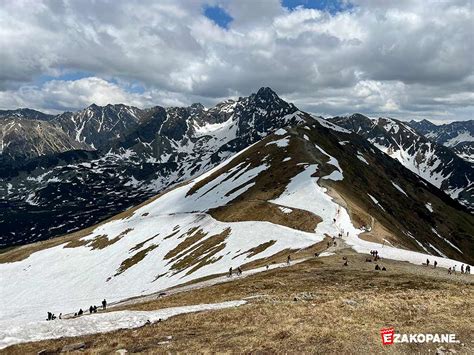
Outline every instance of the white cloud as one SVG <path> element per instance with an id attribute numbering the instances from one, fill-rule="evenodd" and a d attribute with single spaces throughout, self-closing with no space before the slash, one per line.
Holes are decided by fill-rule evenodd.
<path id="1" fill-rule="evenodd" d="M 332 14 L 319 10 L 299 8 L 293 11 L 283 8 L 278 0 L 201 0 L 187 1 L 117 0 L 111 3 L 90 0 L 74 1 L 6 1 L 0 9 L 0 64 L 0 105 L 4 108 L 26 106 L 56 110 L 81 108 L 91 103 L 121 102 L 144 106 L 186 104 L 199 100 L 209 104 L 229 95 L 246 95 L 262 86 L 270 86 L 283 96 L 295 101 L 301 108 L 328 115 L 357 111 L 369 114 L 387 114 L 404 117 L 430 117 L 444 119 L 448 116 L 472 118 L 473 108 L 471 95 L 474 85 L 472 25 L 473 17 L 470 0 L 436 1 L 427 6 L 422 2 L 409 0 L 376 2 L 365 0 L 354 0 L 356 7 L 349 11 Z M 201 14 L 203 4 L 218 5 L 227 10 L 233 19 L 228 30 L 221 28 Z M 89 78 L 59 80 L 72 72 L 88 72 Z M 138 84 L 144 88 L 144 94 L 130 92 L 130 87 Z M 58 79 L 42 84 L 40 79 L 49 75 Z"/>

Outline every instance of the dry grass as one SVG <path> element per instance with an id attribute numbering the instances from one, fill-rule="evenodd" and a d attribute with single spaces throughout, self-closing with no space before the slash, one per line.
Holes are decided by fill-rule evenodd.
<path id="1" fill-rule="evenodd" d="M 158 245 L 151 245 L 145 249 L 140 251 L 134 255 L 132 257 L 128 258 L 122 262 L 117 272 L 114 276 L 118 276 L 119 275 L 145 258 L 148 253 L 158 247 Z"/>
<path id="2" fill-rule="evenodd" d="M 474 349 L 472 334 L 472 322 L 474 311 L 470 303 L 474 289 L 472 277 L 465 275 L 448 276 L 444 269 L 434 269 L 392 261 L 382 261 L 388 272 L 377 272 L 373 270 L 373 264 L 364 262 L 365 256 L 343 251 L 349 259 L 349 267 L 342 267 L 341 255 L 314 259 L 285 269 L 273 270 L 211 287 L 173 295 L 149 302 L 127 307 L 136 310 L 150 310 L 173 306 L 224 301 L 260 295 L 250 300 L 247 305 L 233 309 L 177 316 L 166 321 L 138 328 L 69 339 L 62 339 L 19 345 L 6 349 L 7 353 L 16 354 L 34 353 L 43 349 L 54 352 L 60 350 L 64 345 L 82 341 L 87 345 L 86 353 L 110 353 L 122 347 L 132 353 L 145 353 L 182 352 L 191 353 L 214 352 L 285 352 L 294 353 L 305 352 L 346 354 L 353 353 L 382 353 L 433 352 L 441 345 L 425 344 L 396 344 L 390 347 L 382 347 L 379 332 L 382 327 L 394 326 L 397 332 L 410 333 L 456 333 L 462 344 L 450 344 L 446 347 L 454 349 L 459 353 L 472 353 Z M 167 343 L 162 341 L 170 334 L 173 339 Z"/>
<path id="3" fill-rule="evenodd" d="M 210 214 L 216 219 L 223 222 L 254 221 L 264 221 L 289 227 L 290 228 L 312 233 L 316 228 L 317 224 L 323 220 L 320 217 L 310 212 L 304 210 L 293 208 L 291 213 L 285 213 L 278 208 L 278 205 L 266 201 L 256 200 L 246 200 L 233 203 L 211 210 Z"/>

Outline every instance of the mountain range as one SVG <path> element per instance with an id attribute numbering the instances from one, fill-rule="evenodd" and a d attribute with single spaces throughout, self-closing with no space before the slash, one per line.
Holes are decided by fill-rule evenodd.
<path id="1" fill-rule="evenodd" d="M 331 118 L 330 121 L 340 126 L 350 130 L 364 137 L 376 147 L 428 182 L 442 190 L 455 199 L 472 210 L 474 206 L 474 171 L 472 163 L 461 158 L 453 151 L 445 146 L 432 141 L 414 129 L 407 123 L 391 118 L 380 118 L 372 119 L 360 114 L 355 114 L 348 116 Z"/>
<path id="2" fill-rule="evenodd" d="M 211 108 L 196 104 L 186 107 L 155 107 L 144 109 L 123 105 L 92 106 L 75 113 L 69 112 L 54 116 L 27 109 L 0 111 L 0 129 L 6 133 L 6 128 L 14 124 L 16 132 L 2 135 L 2 145 L 6 147 L 1 156 L 0 177 L 7 183 L 0 186 L 0 220 L 3 232 L 0 238 L 0 244 L 4 246 L 20 245 L 50 238 L 83 229 L 143 202 L 154 195 L 206 172 L 238 152 L 256 143 L 279 129 L 296 126 L 307 121 L 344 132 L 355 131 L 373 146 L 380 149 L 422 178 L 445 192 L 468 208 L 473 206 L 472 164 L 460 158 L 448 148 L 432 143 L 403 122 L 381 118 L 376 130 L 372 129 L 373 121 L 362 115 L 330 119 L 335 123 L 347 129 L 340 128 L 321 118 L 303 112 L 293 105 L 284 101 L 269 88 L 261 88 L 257 93 L 234 100 L 227 100 Z M 462 210 L 461 206 L 446 197 L 443 202 Z M 359 140 L 353 133 L 348 141 Z M 382 127 L 393 127 L 388 131 Z"/>
<path id="3" fill-rule="evenodd" d="M 461 157 L 471 162 L 474 162 L 474 120 L 456 122 L 440 125 L 436 125 L 426 119 L 421 121 L 417 121 L 411 120 L 408 124 L 427 138 L 452 149 L 457 154 Z"/>

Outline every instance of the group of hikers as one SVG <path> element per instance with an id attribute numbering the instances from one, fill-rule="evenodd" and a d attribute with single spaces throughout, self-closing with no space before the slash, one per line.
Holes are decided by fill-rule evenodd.
<path id="1" fill-rule="evenodd" d="M 242 270 L 240 266 L 239 266 L 236 271 L 235 274 L 238 276 L 242 275 Z M 234 273 L 234 271 L 232 267 L 230 267 L 229 270 L 228 277 L 232 277 Z"/>
<path id="2" fill-rule="evenodd" d="M 470 265 L 466 265 L 466 267 L 464 267 L 464 263 L 462 266 L 461 264 L 461 274 L 470 274 L 471 272 Z M 455 265 L 451 268 L 450 266 L 448 269 L 448 274 L 456 274 L 456 265 Z"/>
<path id="3" fill-rule="evenodd" d="M 374 261 L 376 261 L 380 259 L 379 255 L 378 254 L 378 250 L 371 250 L 370 253 L 374 258 Z"/>
<path id="4" fill-rule="evenodd" d="M 470 265 L 463 266 L 465 265 L 463 263 L 461 266 L 461 271 L 460 269 L 461 274 L 470 274 L 471 268 L 470 270 Z M 448 274 L 456 274 L 456 267 L 457 265 L 452 266 L 454 267 L 449 267 L 448 270 Z M 426 265 L 428 268 L 430 264 L 430 260 L 428 258 L 426 261 Z M 433 263 L 433 268 L 436 268 L 438 263 L 437 263 L 436 259 Z"/>
<path id="5" fill-rule="evenodd" d="M 55 320 L 57 317 L 51 312 L 47 312 L 47 321 Z M 58 319 L 62 319 L 62 313 L 60 313 L 58 317 Z"/>
<path id="6" fill-rule="evenodd" d="M 92 304 L 89 308 L 89 312 L 90 314 L 95 313 L 97 313 L 98 309 L 98 307 L 94 305 L 93 307 Z M 47 319 L 48 321 L 57 319 L 56 318 L 56 316 L 52 313 L 51 312 L 47 312 Z M 81 307 L 78 312 L 74 313 L 74 317 L 82 316 L 84 313 L 84 312 Z M 102 303 L 102 310 L 104 310 L 105 311 L 107 306 L 107 302 L 105 298 L 101 303 Z M 58 317 L 58 319 L 62 319 L 62 313 L 60 313 Z"/>

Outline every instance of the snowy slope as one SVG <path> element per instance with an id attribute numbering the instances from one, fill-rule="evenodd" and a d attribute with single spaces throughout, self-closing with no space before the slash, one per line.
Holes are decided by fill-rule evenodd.
<path id="1" fill-rule="evenodd" d="M 246 301 L 233 301 L 211 304 L 202 304 L 189 306 L 175 307 L 162 309 L 155 311 L 120 311 L 87 315 L 78 318 L 53 321 L 39 320 L 26 323 L 14 323 L 10 320 L 2 322 L 0 320 L 0 349 L 14 344 L 66 337 L 73 337 L 85 335 L 112 331 L 120 329 L 125 329 L 141 327 L 149 322 L 153 323 L 159 321 L 165 320 L 171 317 L 182 314 L 222 309 L 241 306 L 247 302 Z"/>
<path id="2" fill-rule="evenodd" d="M 0 320 L 18 323 L 42 320 L 46 311 L 68 313 L 99 303 L 104 297 L 111 302 L 158 291 L 211 275 L 226 273 L 230 266 L 235 268 L 256 260 L 274 255 L 285 250 L 304 248 L 323 240 L 324 236 L 336 236 L 342 232 L 350 245 L 357 251 L 365 252 L 369 249 L 383 249 L 383 256 L 420 263 L 428 258 L 438 260 L 440 266 L 447 267 L 459 262 L 434 255 L 437 249 L 448 255 L 463 255 L 462 245 L 472 245 L 470 240 L 450 241 L 451 245 L 433 232 L 429 223 L 414 217 L 399 218 L 397 213 L 406 209 L 408 194 L 413 195 L 413 211 L 426 210 L 427 197 L 434 205 L 432 216 L 438 216 L 438 211 L 443 208 L 448 212 L 458 213 L 420 184 L 416 185 L 416 190 L 422 190 L 423 200 L 416 200 L 417 196 L 406 188 L 417 181 L 410 172 L 393 170 L 389 178 L 397 181 L 398 189 L 384 173 L 386 159 L 362 140 L 340 146 L 337 142 L 347 140 L 349 134 L 321 125 L 315 121 L 310 126 L 277 130 L 275 134 L 245 149 L 206 173 L 161 195 L 141 206 L 78 236 L 59 240 L 56 244 L 31 246 L 33 253 L 13 262 L 0 262 L 0 282 L 3 287 L 0 308 Z M 371 202 L 364 191 L 353 191 L 361 208 L 391 228 L 397 228 L 402 231 L 414 228 L 413 221 L 425 228 L 417 231 L 416 243 L 429 254 L 418 253 L 401 248 L 408 242 L 399 238 L 399 248 L 388 248 L 374 242 L 364 242 L 357 236 L 366 229 L 354 224 L 347 209 L 329 195 L 327 186 L 345 191 L 347 185 L 356 186 L 376 170 L 381 168 L 376 182 L 384 182 L 385 196 L 379 196 L 376 184 L 364 187 L 382 205 L 386 206 L 386 196 L 402 196 L 401 200 L 392 202 L 393 223 L 383 209 L 367 207 Z M 452 226 L 431 218 L 437 229 L 462 236 L 457 229 L 458 216 L 454 214 Z M 289 227 L 288 220 L 295 222 L 297 211 L 305 211 L 304 220 L 318 221 L 312 227 Z M 245 205 L 255 207 L 255 214 L 245 217 L 235 218 Z M 370 166 L 356 158 L 361 154 L 370 162 Z M 401 194 L 398 188 L 403 189 L 407 194 Z M 393 238 L 404 233 L 396 232 Z M 355 166 L 357 174 L 351 172 Z M 8 258 L 9 252 L 1 257 Z M 398 220 L 406 224 L 400 226 Z"/>

